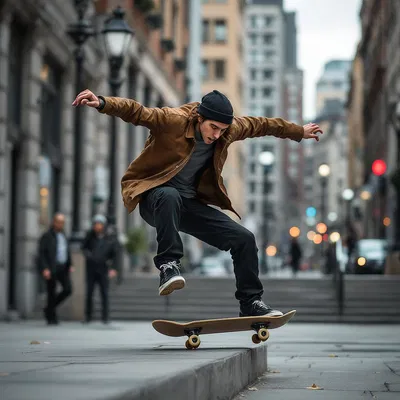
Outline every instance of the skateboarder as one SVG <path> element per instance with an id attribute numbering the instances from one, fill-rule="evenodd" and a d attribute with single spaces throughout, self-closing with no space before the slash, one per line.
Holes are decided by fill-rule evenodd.
<path id="1" fill-rule="evenodd" d="M 259 277 L 257 249 L 254 234 L 234 221 L 226 214 L 210 206 L 214 205 L 229 210 L 238 215 L 232 206 L 221 177 L 221 173 L 228 154 L 228 147 L 234 142 L 268 135 L 280 138 L 287 138 L 300 142 L 303 138 L 319 140 L 318 132 L 323 133 L 318 125 L 312 123 L 302 126 L 277 118 L 255 117 L 234 117 L 232 104 L 225 95 L 216 90 L 205 95 L 200 103 L 194 102 L 174 108 L 149 108 L 132 99 L 98 96 L 87 89 L 78 94 L 72 105 L 76 106 L 85 105 L 95 108 L 101 113 L 121 118 L 126 122 L 147 127 L 151 131 L 143 151 L 129 166 L 121 181 L 123 202 L 130 213 L 139 205 L 140 216 L 148 223 L 156 228 L 158 248 L 154 261 L 160 272 L 159 295 L 167 295 L 185 286 L 185 280 L 180 273 L 180 260 L 183 255 L 183 245 L 178 231 L 189 234 L 221 250 L 231 252 L 236 280 L 236 297 L 240 305 L 240 316 L 283 315 L 276 310 L 262 302 L 263 287 Z"/>

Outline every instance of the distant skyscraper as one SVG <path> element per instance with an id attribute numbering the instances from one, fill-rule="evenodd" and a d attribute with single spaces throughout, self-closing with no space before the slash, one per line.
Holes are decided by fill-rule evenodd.
<path id="1" fill-rule="evenodd" d="M 294 12 L 285 13 L 282 0 L 254 0 L 247 3 L 246 16 L 246 31 L 247 35 L 246 52 L 247 71 L 249 83 L 246 90 L 247 114 L 256 116 L 281 117 L 302 125 L 302 86 L 303 78 L 302 71 L 297 68 L 297 36 Z M 247 141 L 247 174 L 248 178 L 247 201 L 248 212 L 258 224 L 260 229 L 263 213 L 262 207 L 264 195 L 263 190 L 263 168 L 258 161 L 258 157 L 261 152 L 267 150 L 272 151 L 275 155 L 275 164 L 270 175 L 270 181 L 268 198 L 272 215 L 269 219 L 268 232 L 269 241 L 279 245 L 284 243 L 288 226 L 288 210 L 297 215 L 293 208 L 299 207 L 297 200 L 304 188 L 298 183 L 302 181 L 302 146 L 295 142 L 268 137 Z M 259 230 L 257 239 L 261 240 L 261 234 Z"/>

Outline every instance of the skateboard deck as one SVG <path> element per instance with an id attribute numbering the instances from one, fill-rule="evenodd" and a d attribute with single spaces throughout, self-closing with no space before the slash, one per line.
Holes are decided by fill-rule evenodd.
<path id="1" fill-rule="evenodd" d="M 187 349 L 195 349 L 199 347 L 200 343 L 199 334 L 209 334 L 235 332 L 253 330 L 258 332 L 252 336 L 253 343 L 257 344 L 262 341 L 266 341 L 269 337 L 269 329 L 276 329 L 286 324 L 295 314 L 297 310 L 292 310 L 282 316 L 274 316 L 242 317 L 215 319 L 201 320 L 182 323 L 166 320 L 153 320 L 152 325 L 155 330 L 164 335 L 175 337 L 187 336 L 188 338 L 185 344 Z"/>

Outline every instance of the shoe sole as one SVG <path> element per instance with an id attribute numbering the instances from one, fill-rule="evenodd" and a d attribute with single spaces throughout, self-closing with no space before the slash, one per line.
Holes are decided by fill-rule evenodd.
<path id="1" fill-rule="evenodd" d="M 177 276 L 172 278 L 167 282 L 159 288 L 159 295 L 162 296 L 171 294 L 173 291 L 178 290 L 184 288 L 185 284 L 185 280 L 182 276 Z"/>
<path id="2" fill-rule="evenodd" d="M 272 312 L 270 313 L 269 313 L 261 315 L 245 315 L 241 313 L 239 313 L 239 317 L 279 317 L 283 316 L 283 313 L 279 312 Z"/>

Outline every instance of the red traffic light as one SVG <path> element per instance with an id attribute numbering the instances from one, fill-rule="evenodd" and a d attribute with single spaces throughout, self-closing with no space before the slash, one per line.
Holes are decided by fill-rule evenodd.
<path id="1" fill-rule="evenodd" d="M 372 164 L 372 171 L 374 175 L 379 176 L 383 175 L 386 171 L 386 162 L 380 159 L 376 159 Z"/>

